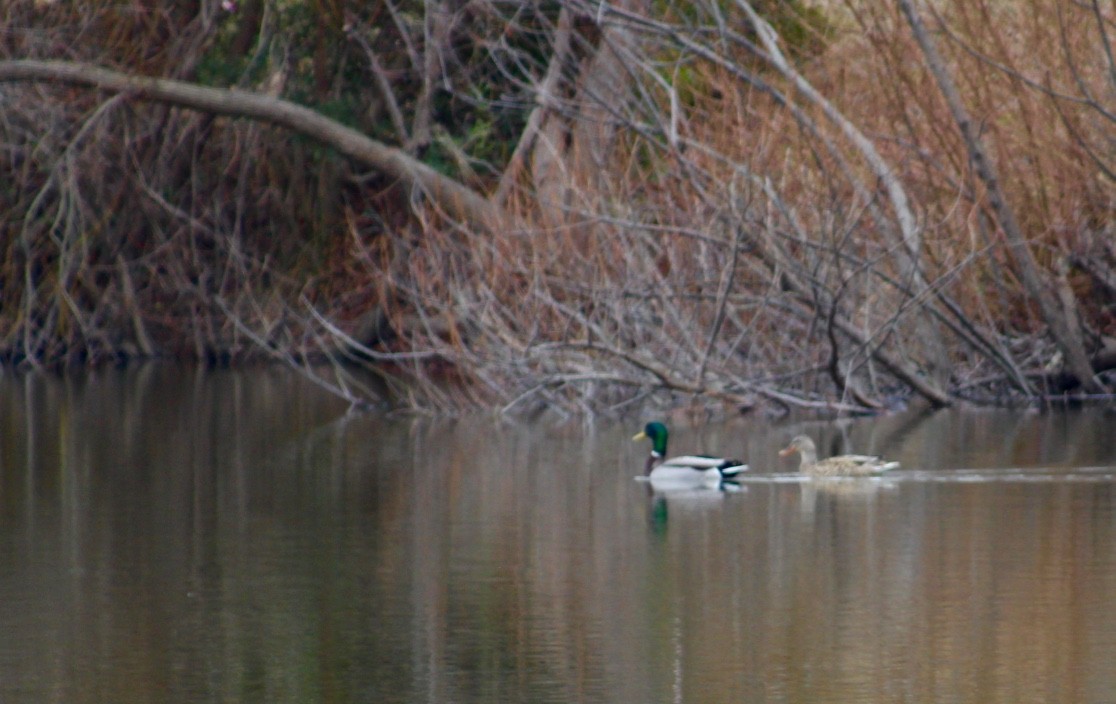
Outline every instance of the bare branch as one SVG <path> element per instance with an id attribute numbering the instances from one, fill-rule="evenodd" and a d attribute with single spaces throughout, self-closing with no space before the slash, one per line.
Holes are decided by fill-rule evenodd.
<path id="1" fill-rule="evenodd" d="M 956 88 L 935 45 L 911 0 L 898 0 L 900 8 L 908 21 L 932 72 L 962 134 L 975 169 L 987 189 L 989 200 L 1003 230 L 1011 253 L 1028 292 L 1038 303 L 1044 319 L 1059 347 L 1065 355 L 1072 372 L 1088 392 L 1103 392 L 1103 387 L 1094 375 L 1079 334 L 1068 325 L 1040 274 L 1032 253 L 999 184 L 999 179 L 994 166 L 985 152 L 975 126 L 969 117 Z"/>
<path id="2" fill-rule="evenodd" d="M 502 213 L 482 195 L 426 166 L 399 149 L 385 145 L 302 106 L 284 100 L 238 90 L 211 88 L 178 81 L 129 75 L 83 64 L 52 61 L 0 61 L 0 81 L 56 81 L 88 86 L 116 92 L 129 92 L 137 96 L 222 115 L 251 118 L 276 124 L 325 143 L 342 153 L 378 169 L 427 195 L 450 215 L 480 227 L 496 227 L 501 219 Z"/>

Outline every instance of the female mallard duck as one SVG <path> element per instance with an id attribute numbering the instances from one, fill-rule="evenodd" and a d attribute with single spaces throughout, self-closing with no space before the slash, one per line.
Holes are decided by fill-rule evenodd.
<path id="1" fill-rule="evenodd" d="M 841 455 L 828 458 L 818 461 L 815 443 L 807 436 L 801 435 L 794 437 L 789 446 L 779 452 L 779 456 L 788 456 L 797 451 L 801 457 L 800 472 L 817 477 L 844 477 L 867 476 L 888 471 L 899 467 L 899 462 L 886 462 L 875 456 L 853 455 Z"/>
<path id="2" fill-rule="evenodd" d="M 665 459 L 668 440 L 668 430 L 662 422 L 650 422 L 645 426 L 644 430 L 634 436 L 633 441 L 648 438 L 652 441 L 652 451 L 647 460 L 644 474 L 654 482 L 698 483 L 710 480 L 730 479 L 743 472 L 748 470 L 748 465 L 736 460 L 699 455 L 681 456 Z"/>

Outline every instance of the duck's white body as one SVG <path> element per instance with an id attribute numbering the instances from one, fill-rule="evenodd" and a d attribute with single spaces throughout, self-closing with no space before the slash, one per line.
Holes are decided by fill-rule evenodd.
<path id="1" fill-rule="evenodd" d="M 644 476 L 651 481 L 655 488 L 677 487 L 684 488 L 704 485 L 715 486 L 748 470 L 748 465 L 736 460 L 700 455 L 689 455 L 664 458 L 667 442 L 667 432 L 665 426 L 660 423 L 655 422 L 648 424 L 644 431 L 636 435 L 634 439 L 650 438 L 653 443 L 653 449 L 646 463 Z"/>
<path id="2" fill-rule="evenodd" d="M 729 479 L 747 470 L 748 465 L 721 458 L 693 455 L 668 458 L 653 465 L 648 477 L 654 482 L 686 482 L 690 483 L 708 481 L 718 482 L 724 479 Z"/>

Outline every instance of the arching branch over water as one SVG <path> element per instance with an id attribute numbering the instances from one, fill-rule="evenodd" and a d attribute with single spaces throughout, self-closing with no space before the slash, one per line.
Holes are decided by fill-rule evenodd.
<path id="1" fill-rule="evenodd" d="M 616 412 L 652 399 L 662 405 L 873 412 L 915 400 L 942 407 L 962 399 L 991 404 L 1043 399 L 1116 385 L 1116 251 L 1113 242 L 1109 32 L 1114 11 L 1097 4 L 1035 0 L 1035 17 L 1007 14 L 987 23 L 977 3 L 946 0 L 924 10 L 941 57 L 929 62 L 898 2 L 690 2 L 650 8 L 639 3 L 359 2 L 154 3 L 142 17 L 127 3 L 97 0 L 89 3 L 12 3 L 0 15 L 0 169 L 9 177 L 0 199 L 0 364 L 34 366 L 169 356 L 218 362 L 277 357 L 330 377 L 326 385 L 352 400 L 368 396 L 350 370 L 372 371 L 411 409 L 455 411 L 483 406 L 524 411 Z M 956 101 L 980 128 L 979 158 L 997 169 L 982 171 L 934 74 L 958 76 Z"/>
<path id="2" fill-rule="evenodd" d="M 284 99 L 236 89 L 214 88 L 176 80 L 126 74 L 86 64 L 61 61 L 16 60 L 0 62 L 0 81 L 38 81 L 67 83 L 130 95 L 224 116 L 249 118 L 281 126 L 330 146 L 342 153 L 399 180 L 411 188 L 419 190 L 452 217 L 479 226 L 493 227 L 500 218 L 499 209 L 478 193 L 460 183 L 441 174 L 399 149 L 374 140 L 313 110 Z"/>

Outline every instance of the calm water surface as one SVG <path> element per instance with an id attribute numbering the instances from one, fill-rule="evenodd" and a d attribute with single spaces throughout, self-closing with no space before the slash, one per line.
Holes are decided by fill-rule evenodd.
<path id="1" fill-rule="evenodd" d="M 672 451 L 716 450 L 748 458 L 758 473 L 731 492 L 703 491 L 657 496 L 635 479 L 647 448 L 629 440 L 641 422 L 569 425 L 509 423 L 485 417 L 440 421 L 345 415 L 345 408 L 284 371 L 209 372 L 155 367 L 70 379 L 0 376 L 0 702 L 1005 702 L 1106 702 L 1116 694 L 1116 417 L 1099 411 L 910 414 L 843 424 L 673 423 Z M 878 452 L 902 461 L 905 468 L 878 480 L 801 482 L 775 453 L 799 431 L 813 434 L 823 451 Z"/>

